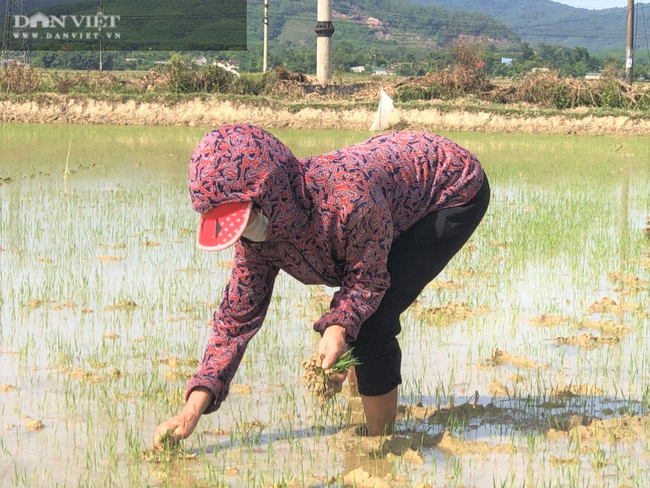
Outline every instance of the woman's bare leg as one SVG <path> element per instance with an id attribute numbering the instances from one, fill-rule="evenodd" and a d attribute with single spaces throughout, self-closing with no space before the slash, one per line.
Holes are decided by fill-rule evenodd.
<path id="1" fill-rule="evenodd" d="M 359 394 L 358 390 L 358 386 L 355 368 L 353 365 L 349 370 L 348 373 L 347 379 L 347 383 L 349 391 L 353 396 L 357 396 Z"/>
<path id="2" fill-rule="evenodd" d="M 398 388 L 397 387 L 387 393 L 379 396 L 367 396 L 361 395 L 367 422 L 368 435 L 374 436 L 379 435 L 391 435 L 395 423 L 397 411 Z"/>

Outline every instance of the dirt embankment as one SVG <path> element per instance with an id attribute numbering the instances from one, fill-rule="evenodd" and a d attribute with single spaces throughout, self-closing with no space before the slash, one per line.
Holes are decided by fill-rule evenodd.
<path id="1" fill-rule="evenodd" d="M 249 123 L 268 127 L 302 129 L 335 129 L 368 130 L 375 116 L 375 110 L 366 107 L 344 108 L 320 107 L 316 105 L 297 109 L 276 104 L 272 106 L 262 106 L 220 99 L 195 99 L 178 102 L 124 101 L 99 100 L 87 98 L 61 96 L 57 98 L 25 100 L 0 100 L 0 122 L 175 126 L 192 126 L 211 127 L 234 123 Z M 488 110 L 441 109 L 431 106 L 411 109 L 396 109 L 391 116 L 391 128 L 448 131 L 474 131 L 508 133 L 574 134 L 605 135 L 630 135 L 641 136 L 650 134 L 650 120 L 623 116 L 596 116 L 573 113 L 565 115 L 540 115 L 523 113 L 507 114 L 492 113 Z"/>

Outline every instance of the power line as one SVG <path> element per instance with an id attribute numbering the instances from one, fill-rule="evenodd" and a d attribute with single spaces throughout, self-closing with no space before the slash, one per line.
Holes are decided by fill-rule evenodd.
<path id="1" fill-rule="evenodd" d="M 648 35 L 647 26 L 645 15 L 645 11 L 642 1 L 641 4 L 641 10 L 643 18 L 644 28 L 645 38 L 646 42 L 646 46 L 648 54 L 648 62 L 650 62 L 650 44 L 648 39 Z"/>

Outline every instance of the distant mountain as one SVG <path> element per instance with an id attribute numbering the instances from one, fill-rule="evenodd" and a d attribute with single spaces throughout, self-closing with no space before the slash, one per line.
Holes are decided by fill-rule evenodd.
<path id="1" fill-rule="evenodd" d="M 51 5 L 57 5 L 69 3 L 74 3 L 80 0 L 26 0 L 26 9 L 28 13 L 34 13 L 39 10 L 47 7 Z M 1 6 L 3 2 L 0 2 L 0 6 Z M 96 2 L 98 4 L 100 3 Z"/>
<path id="2" fill-rule="evenodd" d="M 48 6 L 53 5 L 58 5 L 68 3 L 74 3 L 80 0 L 26 0 L 26 10 L 28 14 L 33 13 Z M 6 9 L 7 0 L 0 0 L 0 17 L 4 16 Z M 12 14 L 18 14 L 21 12 L 12 12 Z"/>
<path id="3" fill-rule="evenodd" d="M 333 0 L 333 21 L 336 31 L 334 35 L 334 47 L 343 43 L 353 46 L 358 52 L 386 48 L 406 51 L 421 50 L 431 50 L 441 46 L 445 46 L 458 39 L 473 39 L 486 38 L 496 45 L 509 46 L 519 43 L 521 39 L 501 22 L 486 14 L 477 12 L 458 12 L 435 6 L 418 5 L 408 0 Z M 316 37 L 315 32 L 317 1 L 272 0 L 269 10 L 269 35 L 271 53 L 280 53 L 287 48 L 299 50 L 306 48 L 314 49 Z M 262 5 L 249 3 L 248 33 L 249 47 L 256 47 L 263 38 Z"/>
<path id="4" fill-rule="evenodd" d="M 542 41 L 553 44 L 560 44 L 568 47 L 583 46 L 594 52 L 610 49 L 624 49 L 626 40 L 626 28 L 627 8 L 616 8 L 601 10 L 590 10 L 572 7 L 548 0 L 414 0 L 418 3 L 425 5 L 433 5 L 454 10 L 486 13 L 501 21 L 520 36 L 524 41 L 535 43 Z"/>
<path id="5" fill-rule="evenodd" d="M 422 6 L 407 0 L 334 0 L 334 21 L 337 31 L 335 39 L 348 41 L 368 47 L 385 45 L 429 48 L 446 45 L 456 39 L 486 37 L 496 44 L 513 44 L 519 41 L 519 37 L 499 21 L 484 13 L 453 11 L 436 6 Z M 316 1 L 272 0 L 270 7 L 270 32 L 271 48 L 286 47 L 300 47 L 315 42 Z M 196 0 L 188 0 L 184 3 L 178 0 L 103 0 L 105 11 L 111 13 L 125 12 L 121 24 L 123 38 L 132 37 L 141 38 L 146 32 L 131 33 L 125 18 L 138 14 L 137 9 L 142 10 L 142 16 L 169 15 L 170 10 L 174 11 L 179 24 L 185 19 L 179 5 L 192 17 L 199 15 L 202 9 L 209 7 L 211 2 Z M 69 13 L 71 8 L 86 15 L 97 11 L 99 0 L 27 0 L 28 15 L 41 11 L 47 15 L 61 15 Z M 248 1 L 248 33 L 249 43 L 256 44 L 261 41 L 263 28 L 262 18 L 263 2 Z M 161 30 L 170 30 L 170 36 L 176 36 L 169 25 L 162 25 Z M 5 0 L 0 0 L 0 17 L 4 12 Z M 210 35 L 204 28 L 203 35 Z"/>

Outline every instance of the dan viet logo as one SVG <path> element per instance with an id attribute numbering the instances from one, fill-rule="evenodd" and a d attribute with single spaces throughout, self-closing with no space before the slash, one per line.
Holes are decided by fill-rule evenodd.
<path id="1" fill-rule="evenodd" d="M 115 32 L 120 16 L 99 13 L 95 15 L 73 15 L 49 16 L 40 12 L 31 16 L 14 15 L 14 30 L 19 28 L 20 32 L 13 32 L 13 37 L 17 39 L 24 38 L 28 39 L 61 40 L 88 40 L 99 39 L 101 28 L 103 36 L 109 39 L 121 39 L 121 33 Z M 97 32 L 91 32 L 94 28 Z"/>

